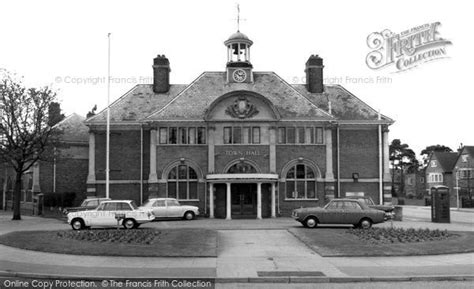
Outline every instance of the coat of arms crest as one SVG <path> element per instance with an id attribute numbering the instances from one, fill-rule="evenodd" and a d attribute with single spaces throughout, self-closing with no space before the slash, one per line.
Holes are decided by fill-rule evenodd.
<path id="1" fill-rule="evenodd" d="M 245 97 L 240 97 L 236 99 L 232 105 L 228 106 L 225 112 L 229 115 L 234 118 L 239 118 L 241 119 L 250 118 L 257 114 L 259 112 L 254 104 L 250 103 L 250 101 Z"/>

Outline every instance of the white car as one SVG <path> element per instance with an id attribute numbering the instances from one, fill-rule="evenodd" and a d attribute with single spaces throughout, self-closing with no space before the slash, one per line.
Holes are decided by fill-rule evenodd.
<path id="1" fill-rule="evenodd" d="M 172 198 L 151 198 L 146 201 L 141 207 L 145 209 L 151 209 L 156 218 L 182 218 L 186 220 L 191 220 L 199 215 L 199 208 L 195 206 L 181 205 L 176 199 Z"/>
<path id="2" fill-rule="evenodd" d="M 93 226 L 106 227 L 121 225 L 126 229 L 138 228 L 142 224 L 152 221 L 155 217 L 150 209 L 139 208 L 132 200 L 111 200 L 102 202 L 95 210 L 72 212 L 67 215 L 67 221 L 71 226 L 73 230 L 79 230 Z"/>

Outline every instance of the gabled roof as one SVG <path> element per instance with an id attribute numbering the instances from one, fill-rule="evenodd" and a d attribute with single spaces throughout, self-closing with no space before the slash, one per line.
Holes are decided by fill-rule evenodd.
<path id="1" fill-rule="evenodd" d="M 61 141 L 70 142 L 89 142 L 89 131 L 88 127 L 84 123 L 85 118 L 75 113 L 73 113 L 55 125 L 54 124 L 54 128 L 59 128 L 62 132 L 61 137 Z"/>
<path id="2" fill-rule="evenodd" d="M 111 122 L 137 122 L 146 117 L 153 112 L 162 108 L 180 92 L 187 86 L 185 85 L 171 85 L 169 91 L 166 93 L 162 93 L 158 94 L 153 91 L 153 85 L 149 84 L 141 84 L 134 87 L 117 100 L 110 105 L 110 118 Z M 102 123 L 106 123 L 106 108 L 96 115 L 86 120 L 86 124 Z"/>
<path id="3" fill-rule="evenodd" d="M 331 103 L 331 112 L 334 117 L 341 120 L 378 120 L 378 112 L 344 88 L 339 85 L 325 85 L 323 93 L 309 93 L 305 84 L 295 84 L 294 86 L 301 94 L 305 96 L 320 108 L 329 111 L 329 100 Z M 388 117 L 381 115 L 381 119 L 392 124 L 394 121 Z"/>
<path id="4" fill-rule="evenodd" d="M 194 81 L 165 106 L 149 116 L 145 119 L 149 121 L 160 120 L 202 120 L 205 115 L 208 108 L 217 98 L 227 93 L 238 90 L 243 90 L 257 93 L 263 96 L 271 102 L 278 112 L 282 119 L 300 119 L 323 120 L 330 120 L 334 119 L 333 117 L 303 96 L 294 88 L 273 72 L 253 72 L 254 79 L 254 83 L 226 83 L 226 72 L 204 72 Z"/>
<path id="5" fill-rule="evenodd" d="M 456 152 L 433 152 L 432 157 L 431 155 L 430 161 L 434 156 L 438 161 L 439 165 L 440 165 L 444 172 L 452 172 L 455 165 L 458 157 L 458 153 Z"/>

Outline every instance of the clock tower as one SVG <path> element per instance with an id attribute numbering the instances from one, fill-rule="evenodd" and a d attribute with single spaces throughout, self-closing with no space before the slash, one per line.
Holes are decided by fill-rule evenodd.
<path id="1" fill-rule="evenodd" d="M 247 36 L 239 31 L 237 32 L 231 35 L 224 43 L 227 48 L 227 66 L 226 64 L 227 75 L 226 77 L 227 83 L 253 83 L 252 65 L 250 62 L 250 47 L 253 43 Z"/>

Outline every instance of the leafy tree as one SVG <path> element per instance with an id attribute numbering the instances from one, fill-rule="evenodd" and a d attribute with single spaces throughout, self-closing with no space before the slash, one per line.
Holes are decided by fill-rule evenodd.
<path id="1" fill-rule="evenodd" d="M 423 162 L 422 165 L 424 169 L 428 164 L 428 162 L 430 155 L 434 152 L 452 152 L 452 149 L 446 146 L 437 144 L 438 145 L 431 145 L 422 150 L 420 154 L 421 154 Z"/>
<path id="2" fill-rule="evenodd" d="M 61 121 L 65 118 L 65 115 L 61 113 L 61 110 L 60 103 L 56 102 L 51 102 L 51 103 L 48 108 L 48 125 L 52 127 L 53 126 Z"/>
<path id="3" fill-rule="evenodd" d="M 412 173 L 417 171 L 419 164 L 414 151 L 410 149 L 408 144 L 401 143 L 400 139 L 394 139 L 389 147 L 389 158 L 392 168 L 392 194 L 396 196 L 395 187 L 395 174 L 398 173 L 400 174 L 400 183 L 399 192 L 403 192 L 405 184 L 404 183 L 404 173 Z"/>
<path id="4" fill-rule="evenodd" d="M 53 129 L 48 123 L 50 119 L 48 114 L 51 104 L 55 102 L 57 94 L 47 87 L 39 88 L 28 88 L 24 86 L 22 82 L 18 80 L 9 73 L 5 72 L 0 75 L 0 114 L 1 118 L 0 123 L 0 160 L 9 164 L 15 172 L 16 177 L 15 179 L 13 199 L 13 220 L 21 220 L 20 207 L 22 176 L 27 171 L 40 159 L 44 159 L 48 157 L 46 152 L 49 145 L 54 145 L 58 138 L 60 132 Z"/>

